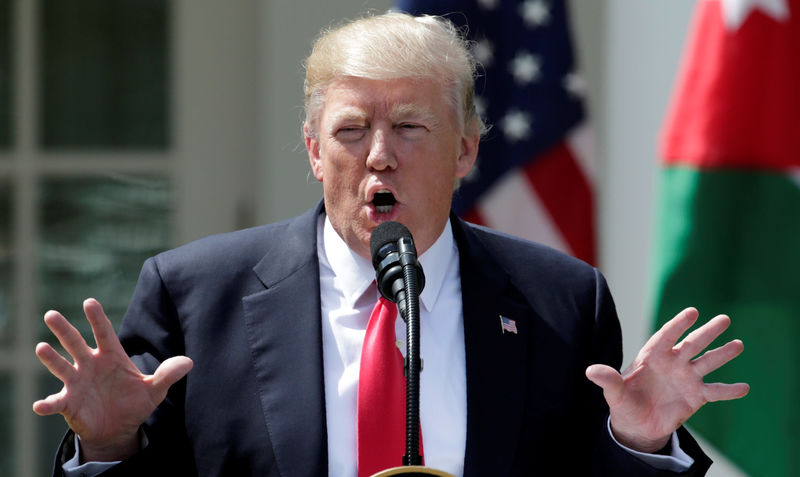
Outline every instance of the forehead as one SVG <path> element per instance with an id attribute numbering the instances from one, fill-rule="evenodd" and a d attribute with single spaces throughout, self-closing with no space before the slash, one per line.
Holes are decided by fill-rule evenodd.
<path id="1" fill-rule="evenodd" d="M 380 113 L 393 117 L 426 116 L 441 119 L 451 114 L 451 110 L 444 94 L 444 89 L 440 83 L 429 79 L 407 79 L 375 80 L 362 78 L 346 77 L 334 81 L 326 89 L 324 97 L 323 118 L 328 121 L 344 118 L 355 118 L 370 117 Z"/>

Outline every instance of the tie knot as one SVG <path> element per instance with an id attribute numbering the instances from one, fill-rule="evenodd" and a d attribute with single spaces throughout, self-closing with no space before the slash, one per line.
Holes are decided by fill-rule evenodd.
<path id="1" fill-rule="evenodd" d="M 371 313 L 368 327 L 372 327 L 377 325 L 376 320 L 383 322 L 384 320 L 392 322 L 391 324 L 387 323 L 387 328 L 389 325 L 394 333 L 394 321 L 397 316 L 397 307 L 394 303 L 380 295 Z"/>

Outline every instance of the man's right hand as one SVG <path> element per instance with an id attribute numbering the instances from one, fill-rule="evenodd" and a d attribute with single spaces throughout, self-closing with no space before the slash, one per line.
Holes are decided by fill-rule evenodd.
<path id="1" fill-rule="evenodd" d="M 90 348 L 79 332 L 57 311 L 48 311 L 44 317 L 45 323 L 73 359 L 72 364 L 46 343 L 39 343 L 36 348 L 36 355 L 52 374 L 65 384 L 61 391 L 33 404 L 33 411 L 40 415 L 62 414 L 68 425 L 81 439 L 81 461 L 111 461 L 125 459 L 139 451 L 138 429 L 166 396 L 169 387 L 187 374 L 193 366 L 192 360 L 184 356 L 177 356 L 165 360 L 152 375 L 142 374 L 125 352 L 111 324 L 99 302 L 91 298 L 84 301 L 84 311 L 93 331 L 97 348 Z"/>

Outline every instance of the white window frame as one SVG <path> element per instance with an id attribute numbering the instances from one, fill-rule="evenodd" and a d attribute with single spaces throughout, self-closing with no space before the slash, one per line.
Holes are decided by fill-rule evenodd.
<path id="1" fill-rule="evenodd" d="M 37 185 L 43 177 L 95 177 L 99 174 L 155 175 L 167 178 L 173 186 L 173 217 L 171 235 L 176 245 L 201 236 L 251 225 L 253 192 L 257 180 L 253 170 L 256 166 L 257 138 L 258 4 L 254 2 L 217 2 L 213 0 L 168 0 L 170 101 L 168 146 L 162 151 L 94 149 L 89 152 L 62 152 L 45 150 L 38 145 L 39 39 L 38 33 L 40 4 L 39 0 L 15 0 L 12 5 L 12 126 L 11 147 L 0 152 L 0 183 L 12 183 L 10 202 L 12 206 L 11 245 L 12 307 L 9 318 L 10 340 L 0 344 L 0 373 L 12 377 L 13 449 L 5 449 L 14 456 L 14 476 L 46 475 L 53 461 L 38 454 L 41 426 L 31 408 L 33 401 L 45 397 L 38 394 L 41 378 L 48 373 L 35 356 L 34 349 L 41 327 L 41 311 L 49 306 L 39 302 L 37 290 L 37 244 L 39 237 Z"/>

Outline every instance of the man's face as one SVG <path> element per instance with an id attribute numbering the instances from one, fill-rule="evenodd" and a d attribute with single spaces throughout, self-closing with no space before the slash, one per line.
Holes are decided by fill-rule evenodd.
<path id="1" fill-rule="evenodd" d="M 326 90 L 314 135 L 306 133 L 306 143 L 313 174 L 323 185 L 326 211 L 333 226 L 349 247 L 364 257 L 369 258 L 369 239 L 375 227 L 384 221 L 399 221 L 412 232 L 419 255 L 427 250 L 440 235 L 448 219 L 455 180 L 463 177 L 471 170 L 477 154 L 479 134 L 465 135 L 457 121 L 453 107 L 447 104 L 443 87 L 431 80 L 375 80 L 348 77 L 335 80 Z"/>

